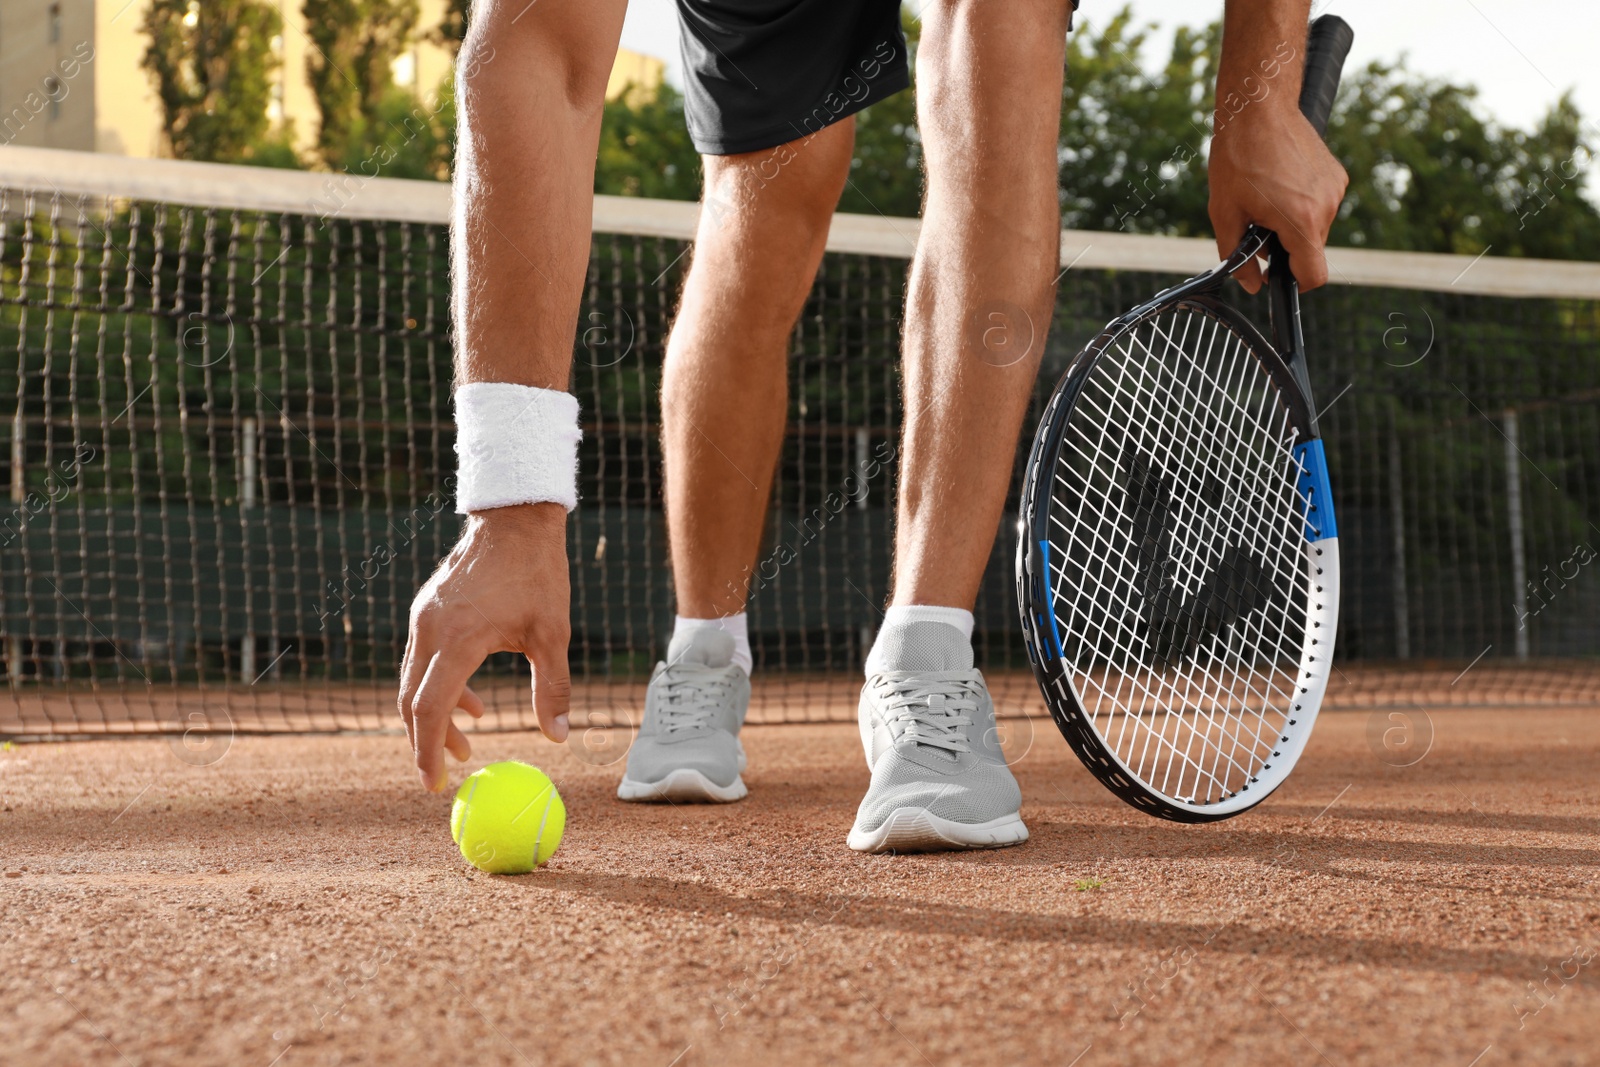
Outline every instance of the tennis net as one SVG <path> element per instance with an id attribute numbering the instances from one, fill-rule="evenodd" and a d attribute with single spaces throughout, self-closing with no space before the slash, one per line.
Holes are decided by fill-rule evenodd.
<path id="1" fill-rule="evenodd" d="M 387 728 L 410 597 L 456 538 L 445 186 L 7 148 L 0 155 L 0 452 L 8 500 L 0 514 L 0 736 L 220 729 L 255 731 Z M 1340 519 L 1345 588 L 1330 705 L 1600 703 L 1600 266 L 1339 250 L 1332 258 L 1334 285 L 1305 300 L 1305 325 Z M 898 422 L 900 309 L 916 221 L 841 216 L 791 344 L 789 426 L 750 607 L 757 669 L 752 722 L 853 718 L 860 669 L 889 587 Z M 666 335 L 688 260 L 695 205 L 600 198 L 571 382 L 584 410 L 579 509 L 570 518 L 575 722 L 631 724 L 674 615 L 661 496 L 657 398 Z M 1035 408 L 1073 355 L 1113 315 L 1216 258 L 1207 241 L 1067 232 L 1059 297 Z M 976 647 L 1003 716 L 1040 710 L 1016 623 L 1009 523 L 998 537 L 978 602 Z M 532 728 L 526 662 L 501 654 L 478 677 L 491 711 L 479 729 Z"/>

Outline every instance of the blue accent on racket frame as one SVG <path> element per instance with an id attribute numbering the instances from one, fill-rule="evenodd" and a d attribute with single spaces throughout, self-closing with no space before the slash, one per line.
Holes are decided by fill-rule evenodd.
<path id="1" fill-rule="evenodd" d="M 1314 542 L 1338 536 L 1323 443 L 1320 439 L 1313 439 L 1295 447 L 1293 453 L 1299 468 L 1297 488 L 1302 499 L 1306 526 L 1305 535 L 1308 541 Z"/>
<path id="2" fill-rule="evenodd" d="M 1042 576 L 1042 586 L 1039 602 L 1050 605 L 1050 547 L 1047 540 L 1041 539 L 1038 543 L 1041 549 L 1044 572 Z M 1052 606 L 1048 611 L 1050 631 L 1054 647 L 1055 658 L 1060 659 L 1064 657 L 1056 618 Z"/>

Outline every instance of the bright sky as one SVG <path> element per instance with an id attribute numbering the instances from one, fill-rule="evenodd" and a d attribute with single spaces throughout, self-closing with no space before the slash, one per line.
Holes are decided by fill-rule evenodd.
<path id="1" fill-rule="evenodd" d="M 1595 61 L 1595 48 L 1600 39 L 1600 4 L 1575 0 L 1536 0 L 1511 4 L 1486 0 L 1318 0 L 1316 10 L 1342 15 L 1356 31 L 1352 62 L 1362 65 L 1375 58 L 1390 61 L 1406 52 L 1413 71 L 1478 86 L 1484 110 L 1502 124 L 1525 127 L 1536 121 L 1561 92 L 1573 88 L 1581 111 L 1600 128 L 1600 68 Z M 669 81 L 678 82 L 677 20 L 674 0 L 631 0 L 622 45 L 667 60 Z M 1130 0 L 1137 20 L 1157 23 L 1169 34 L 1175 24 L 1197 25 L 1221 14 L 1221 0 Z M 1124 0 L 1081 0 L 1079 24 L 1105 18 L 1122 7 Z M 1163 34 L 1146 58 L 1153 63 L 1165 54 Z"/>

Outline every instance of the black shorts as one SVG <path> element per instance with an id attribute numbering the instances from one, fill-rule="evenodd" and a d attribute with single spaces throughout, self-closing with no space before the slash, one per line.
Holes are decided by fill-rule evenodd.
<path id="1" fill-rule="evenodd" d="M 900 24 L 900 0 L 679 0 L 687 127 L 696 149 L 703 154 L 724 155 L 762 150 L 805 137 L 909 86 L 908 52 Z"/>

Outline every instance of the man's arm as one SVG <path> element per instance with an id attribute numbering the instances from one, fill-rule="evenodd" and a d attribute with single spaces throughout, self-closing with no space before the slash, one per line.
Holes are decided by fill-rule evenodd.
<path id="1" fill-rule="evenodd" d="M 1298 107 L 1306 45 L 1309 0 L 1226 0 L 1222 49 L 1217 82 L 1215 122 L 1209 160 L 1210 214 L 1222 258 L 1231 254 L 1251 222 L 1273 229 L 1289 254 L 1292 270 L 1302 292 L 1326 284 L 1328 273 L 1323 248 L 1349 179 Z M 1249 292 L 1258 292 L 1263 280 L 1259 266 L 1252 261 L 1234 275 Z"/>
<path id="2" fill-rule="evenodd" d="M 451 239 L 457 386 L 486 381 L 554 390 L 568 389 L 573 342 L 591 241 L 593 176 L 605 86 L 620 35 L 626 0 L 538 3 L 521 0 L 477 0 L 458 64 L 458 144 Z M 471 753 L 466 736 L 450 721 L 456 708 L 481 717 L 484 705 L 466 684 L 488 654 L 520 651 L 534 665 L 534 707 L 544 734 L 558 742 L 567 736 L 569 600 L 565 507 L 558 503 L 533 503 L 471 512 L 460 540 L 414 600 L 398 700 L 422 782 L 431 791 L 445 786 L 444 750 L 464 761 Z"/>

